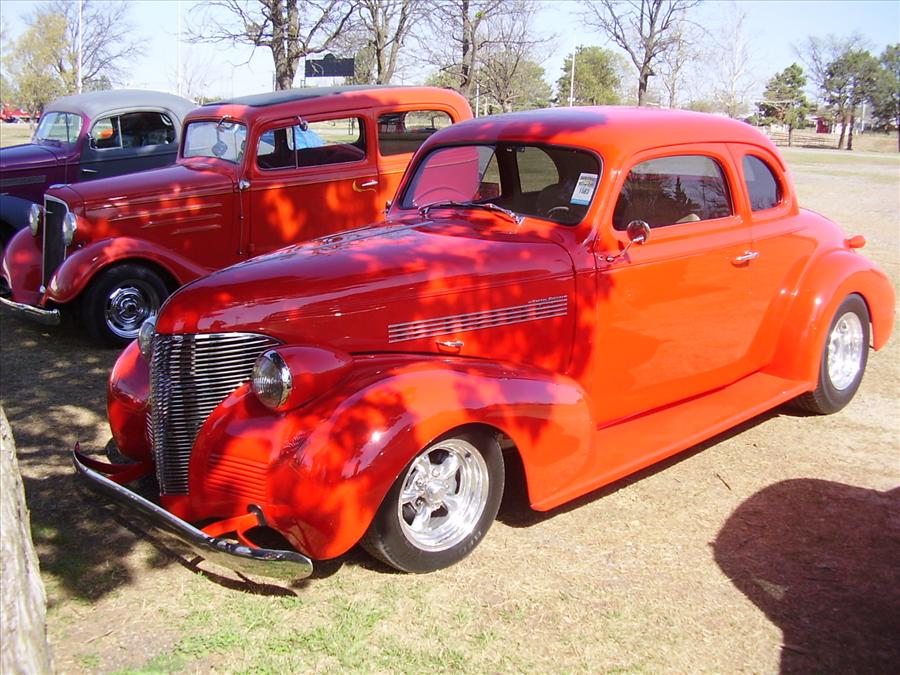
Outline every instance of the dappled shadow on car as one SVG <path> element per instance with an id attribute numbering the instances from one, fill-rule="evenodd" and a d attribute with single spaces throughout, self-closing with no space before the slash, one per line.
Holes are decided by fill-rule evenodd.
<path id="1" fill-rule="evenodd" d="M 900 487 L 884 492 L 816 479 L 797 479 L 772 484 L 741 503 L 722 528 L 713 544 L 715 560 L 733 583 L 783 631 L 781 672 L 895 672 L 900 658 L 900 567 Z"/>

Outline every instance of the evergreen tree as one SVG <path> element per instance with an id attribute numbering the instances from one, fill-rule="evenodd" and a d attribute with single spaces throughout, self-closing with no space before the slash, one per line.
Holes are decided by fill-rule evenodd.
<path id="1" fill-rule="evenodd" d="M 792 133 L 795 128 L 802 127 L 806 116 L 811 109 L 804 92 L 807 80 L 802 68 L 799 64 L 795 63 L 773 76 L 767 83 L 764 93 L 764 99 L 759 105 L 759 111 L 764 123 L 769 124 L 773 123 L 784 124 L 788 126 L 788 145 L 792 145 Z"/>

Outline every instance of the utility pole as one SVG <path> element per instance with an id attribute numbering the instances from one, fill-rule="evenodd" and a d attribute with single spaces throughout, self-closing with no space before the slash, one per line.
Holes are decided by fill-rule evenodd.
<path id="1" fill-rule="evenodd" d="M 177 0 L 177 44 L 176 67 L 177 71 L 176 76 L 176 94 L 183 97 L 182 60 L 182 47 L 181 43 L 182 25 L 182 5 L 181 0 Z"/>
<path id="2" fill-rule="evenodd" d="M 79 0 L 79 7 L 77 39 L 77 45 L 76 90 L 78 94 L 81 94 L 83 89 L 82 77 L 83 59 L 83 10 L 84 0 Z"/>
<path id="3" fill-rule="evenodd" d="M 573 50 L 571 63 L 570 82 L 569 103 L 569 107 L 572 107 L 574 104 L 574 87 L 575 67 L 577 48 L 573 40 Z"/>

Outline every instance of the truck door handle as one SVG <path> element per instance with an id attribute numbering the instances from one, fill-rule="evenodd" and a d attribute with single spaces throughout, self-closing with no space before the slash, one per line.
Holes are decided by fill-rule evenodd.
<path id="1" fill-rule="evenodd" d="M 355 180 L 353 183 L 353 190 L 356 192 L 361 192 L 369 190 L 375 188 L 378 184 L 378 179 L 371 179 L 358 184 Z"/>
<path id="2" fill-rule="evenodd" d="M 748 250 L 741 255 L 734 259 L 734 263 L 740 263 L 747 262 L 751 260 L 756 259 L 759 255 L 759 251 L 752 251 Z"/>
<path id="3" fill-rule="evenodd" d="M 82 168 L 81 171 L 83 173 L 90 174 L 94 174 L 98 173 L 98 171 L 93 169 L 87 168 Z"/>

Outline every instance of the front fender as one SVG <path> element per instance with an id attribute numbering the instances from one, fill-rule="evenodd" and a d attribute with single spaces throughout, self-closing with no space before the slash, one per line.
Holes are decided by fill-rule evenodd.
<path id="1" fill-rule="evenodd" d="M 2 269 L 3 276 L 12 293 L 12 300 L 16 302 L 36 306 L 40 303 L 42 295 L 41 291 L 42 271 L 42 257 L 41 240 L 31 234 L 30 229 L 24 229 L 16 233 L 8 244 L 3 254 Z"/>
<path id="2" fill-rule="evenodd" d="M 0 221 L 4 222 L 14 230 L 18 231 L 28 228 L 28 215 L 30 207 L 36 202 L 19 197 L 7 194 L 3 194 L 0 200 Z"/>
<path id="3" fill-rule="evenodd" d="M 67 257 L 50 280 L 47 298 L 59 304 L 64 304 L 76 298 L 86 287 L 98 272 L 114 263 L 126 261 L 148 261 L 167 271 L 180 286 L 191 280 L 210 273 L 212 269 L 201 266 L 167 248 L 145 240 L 129 237 L 114 237 L 90 243 L 78 249 Z"/>
<path id="4" fill-rule="evenodd" d="M 195 516 L 245 512 L 248 504 L 264 502 L 267 520 L 299 549 L 320 560 L 343 554 L 361 539 L 392 483 L 416 454 L 436 438 L 457 427 L 473 424 L 488 425 L 508 435 L 518 448 L 525 470 L 530 500 L 536 503 L 563 489 L 591 465 L 593 423 L 583 390 L 572 379 L 537 370 L 466 359 L 376 356 L 356 358 L 351 374 L 330 392 L 306 406 L 284 413 L 275 413 L 261 405 L 246 385 L 227 398 L 205 422 L 195 444 L 190 466 L 191 512 Z"/>
<path id="5" fill-rule="evenodd" d="M 787 379 L 807 381 L 814 386 L 818 379 L 823 347 L 831 321 L 839 305 L 848 295 L 856 293 L 862 296 L 868 306 L 872 327 L 872 346 L 877 350 L 885 344 L 892 333 L 895 310 L 895 293 L 889 278 L 870 260 L 854 251 L 837 249 L 823 256 L 808 270 L 793 293 L 794 297 L 780 335 L 775 357 L 767 372 Z"/>

